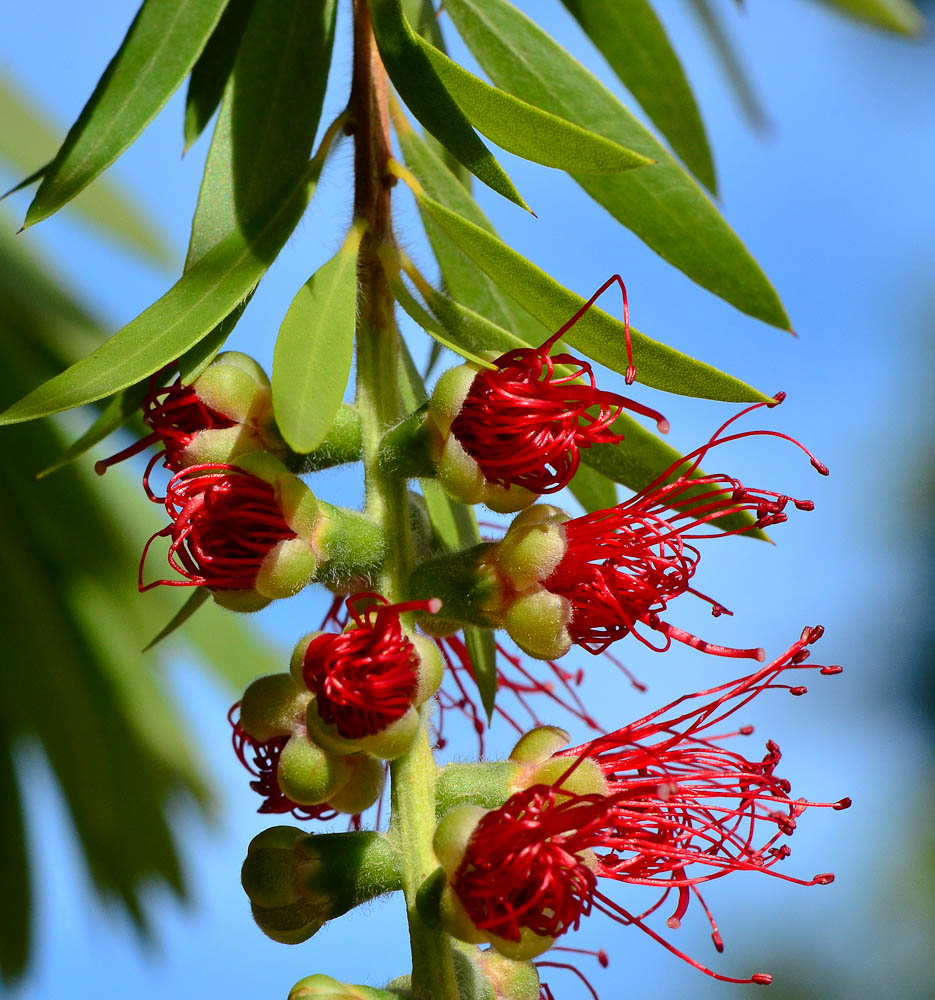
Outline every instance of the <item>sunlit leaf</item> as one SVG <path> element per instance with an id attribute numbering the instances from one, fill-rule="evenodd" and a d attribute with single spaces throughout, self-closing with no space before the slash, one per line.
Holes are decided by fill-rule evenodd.
<path id="1" fill-rule="evenodd" d="M 884 29 L 908 36 L 917 36 L 923 31 L 925 24 L 923 13 L 909 0 L 821 0 L 821 2 L 853 17 Z"/>
<path id="2" fill-rule="evenodd" d="M 713 192 L 717 188 L 714 166 L 703 123 L 690 86 L 678 57 L 669 40 L 664 27 L 647 0 L 563 0 L 564 4 L 578 21 L 613 69 L 681 159 L 702 183 Z"/>
<path id="3" fill-rule="evenodd" d="M 272 392 L 277 425 L 287 444 L 299 454 L 310 452 L 324 441 L 343 399 L 352 365 L 357 295 L 357 253 L 363 231 L 356 225 L 337 254 L 310 277 L 296 295 L 280 327 L 275 346 L 272 374 Z"/>
<path id="4" fill-rule="evenodd" d="M 790 324 L 778 296 L 757 263 L 696 182 L 608 90 L 557 43 L 506 0 L 448 0 L 445 8 L 486 73 L 502 89 L 658 161 L 656 166 L 611 176 L 574 175 L 579 184 L 619 221 L 646 242 L 656 252 L 695 281 L 743 311 L 787 330 Z"/>
<path id="5" fill-rule="evenodd" d="M 168 100 L 188 74 L 222 14 L 228 0 L 145 0 L 120 47 L 45 174 L 26 216 L 25 226 L 33 225 L 57 211 L 116 160 L 135 140 Z"/>
<path id="6" fill-rule="evenodd" d="M 615 506 L 619 499 L 615 483 L 610 479 L 587 464 L 581 464 L 569 485 L 569 490 L 575 498 L 587 512 L 605 509 Z"/>

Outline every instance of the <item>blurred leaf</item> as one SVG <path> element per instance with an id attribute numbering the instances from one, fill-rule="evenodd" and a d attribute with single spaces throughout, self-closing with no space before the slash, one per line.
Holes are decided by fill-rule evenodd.
<path id="1" fill-rule="evenodd" d="M 658 161 L 656 166 L 612 176 L 576 175 L 577 182 L 615 218 L 646 242 L 654 251 L 703 286 L 745 312 L 787 330 L 790 322 L 773 287 L 753 258 L 695 181 L 617 99 L 590 73 L 535 24 L 505 0 L 447 0 L 446 10 L 487 74 L 499 86 L 521 98 Z"/>
<path id="2" fill-rule="evenodd" d="M 565 5 L 601 52 L 622 82 L 633 95 L 662 134 L 667 138 L 675 152 L 702 183 L 711 191 L 717 190 L 714 166 L 703 123 L 688 80 L 663 26 L 648 0 L 562 0 Z"/>
<path id="3" fill-rule="evenodd" d="M 474 131 L 464 114 L 442 85 L 426 53 L 425 44 L 412 30 L 404 15 L 400 0 L 375 0 L 372 4 L 373 30 L 385 68 L 396 89 L 416 118 L 469 170 L 480 180 L 511 201 L 523 208 L 529 208 L 496 160 Z"/>
<path id="4" fill-rule="evenodd" d="M 578 311 L 585 300 L 566 289 L 540 269 L 483 229 L 457 215 L 421 192 L 417 200 L 463 251 L 521 305 L 544 323 L 556 329 Z M 646 385 L 685 395 L 729 401 L 765 401 L 769 398 L 737 379 L 645 336 L 631 327 L 634 357 L 639 381 Z M 620 373 L 627 370 L 623 323 L 593 307 L 564 337 L 566 342 L 595 360 Z"/>
<path id="5" fill-rule="evenodd" d="M 575 474 L 569 485 L 570 491 L 586 512 L 607 509 L 616 505 L 619 499 L 615 483 L 610 479 L 590 466 L 582 463 Z"/>
<path id="6" fill-rule="evenodd" d="M 335 256 L 314 273 L 296 295 L 280 327 L 275 346 L 272 373 L 272 388 L 276 423 L 287 444 L 298 454 L 310 453 L 323 441 L 343 400 L 352 363 L 357 300 L 357 254 L 363 229 L 355 225 L 344 244 Z"/>
<path id="7" fill-rule="evenodd" d="M 923 15 L 910 0 L 820 0 L 825 4 L 855 18 L 884 29 L 908 36 L 919 36 L 926 25 Z"/>
<path id="8" fill-rule="evenodd" d="M 13 720 L 0 719 L 0 799 L 3 803 L 3 813 L 0 819 L 0 883 L 3 887 L 4 904 L 0 909 L 0 978 L 7 982 L 12 982 L 20 978 L 26 969 L 30 943 L 32 898 L 22 804 L 14 767 L 9 739 L 14 727 Z"/>
<path id="9" fill-rule="evenodd" d="M 170 620 L 143 648 L 143 652 L 148 652 L 174 633 L 210 598 L 210 593 L 207 588 L 199 587 L 193 589 L 180 608 Z"/>
<path id="10" fill-rule="evenodd" d="M 184 151 L 188 150 L 201 134 L 219 105 L 234 63 L 246 26 L 254 5 L 254 0 L 228 0 L 226 8 L 192 70 L 187 91 L 184 124 Z"/>
<path id="11" fill-rule="evenodd" d="M 758 99 L 753 85 L 734 44 L 728 34 L 718 14 L 708 0 L 690 0 L 691 5 L 738 100 L 740 107 L 751 125 L 758 130 L 768 127 L 768 119 Z"/>
<path id="12" fill-rule="evenodd" d="M 222 14 L 227 0 L 145 0 L 119 49 L 99 81 L 93 93 L 46 172 L 26 215 L 25 226 L 31 226 L 57 211 L 116 160 L 135 140 L 163 106 L 188 74 Z"/>
<path id="13" fill-rule="evenodd" d="M 288 199 L 279 202 L 271 211 L 264 226 L 249 239 L 236 232 L 205 254 L 166 294 L 89 355 L 38 387 L 0 415 L 0 424 L 27 421 L 100 399 L 130 386 L 172 362 L 210 333 L 254 288 L 288 238 L 303 213 L 321 170 L 322 162 L 311 164 L 308 173 Z"/>
<path id="14" fill-rule="evenodd" d="M 0 73 L 0 121 L 4 122 L 0 134 L 0 157 L 18 169 L 35 171 L 7 194 L 37 181 L 43 176 L 60 142 L 59 131 L 48 123 L 43 113 L 23 96 L 15 84 Z M 138 252 L 144 253 L 159 263 L 167 263 L 172 255 L 155 225 L 119 186 L 108 180 L 102 180 L 78 196 L 73 207 L 84 220 Z M 45 164 L 36 171 L 35 164 Z"/>

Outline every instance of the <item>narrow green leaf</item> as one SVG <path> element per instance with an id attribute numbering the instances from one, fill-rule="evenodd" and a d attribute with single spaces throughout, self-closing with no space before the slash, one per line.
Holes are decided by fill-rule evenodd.
<path id="1" fill-rule="evenodd" d="M 656 166 L 611 176 L 574 175 L 579 184 L 617 219 L 660 255 L 695 281 L 747 313 L 786 330 L 790 324 L 778 296 L 757 263 L 696 182 L 663 147 L 602 84 L 559 45 L 506 0 L 446 0 L 446 10 L 483 68 L 497 86 L 531 103 L 658 161 Z"/>
<path id="2" fill-rule="evenodd" d="M 580 451 L 582 464 L 612 481 L 628 487 L 635 492 L 644 488 L 671 468 L 675 471 L 666 480 L 674 479 L 683 456 L 674 448 L 646 429 L 626 413 L 614 422 L 613 432 L 625 435 L 625 440 L 618 444 L 596 444 Z M 754 519 L 748 512 L 726 516 L 712 522 L 712 526 L 727 531 L 744 528 L 753 529 Z M 743 532 L 747 536 L 766 540 L 768 536 L 758 528 Z M 689 503 L 694 494 L 686 493 L 683 498 Z M 705 475 L 701 470 L 696 470 L 695 476 Z"/>
<path id="3" fill-rule="evenodd" d="M 487 715 L 488 723 L 492 721 L 497 690 L 496 637 L 492 630 L 471 626 L 464 626 L 463 631 L 466 646 L 470 657 L 474 678 L 482 703 Z"/>
<path id="4" fill-rule="evenodd" d="M 0 976 L 8 984 L 20 978 L 26 968 L 30 951 L 31 924 L 31 889 L 22 804 L 8 736 L 13 730 L 12 721 L 3 719 L 0 723 L 0 801 L 4 802 L 0 821 L 0 885 L 3 885 L 4 903 L 0 910 Z"/>
<path id="5" fill-rule="evenodd" d="M 716 191 L 716 180 L 713 161 L 700 113 L 682 66 L 662 24 L 648 0 L 566 0 L 562 1 L 578 22 L 684 163 L 709 190 Z"/>
<path id="6" fill-rule="evenodd" d="M 33 172 L 3 195 L 5 197 L 34 183 L 44 176 L 61 141 L 61 132 L 47 120 L 44 114 L 18 90 L 17 86 L 0 72 L 0 121 L 4 122 L 0 134 L 0 158 L 19 169 Z M 109 179 L 102 179 L 77 197 L 72 207 L 83 220 L 137 252 L 142 253 L 160 264 L 169 262 L 173 258 L 165 240 L 156 225 L 121 187 Z"/>
<path id="7" fill-rule="evenodd" d="M 517 205 L 528 210 L 527 205 L 497 161 L 476 134 L 464 114 L 442 85 L 424 49 L 425 44 L 413 31 L 406 18 L 399 0 L 375 0 L 371 5 L 374 33 L 385 68 L 401 97 L 419 121 L 469 170 L 481 181 Z"/>
<path id="8" fill-rule="evenodd" d="M 420 206 L 420 215 L 447 288 L 454 298 L 501 326 L 521 332 L 537 344 L 544 341 L 550 332 L 505 294 L 468 258 L 463 254 L 447 235 Z M 414 131 L 400 114 L 395 114 L 393 120 L 406 162 L 430 196 L 457 213 L 494 234 L 494 228 L 472 197 L 423 138 Z"/>
<path id="9" fill-rule="evenodd" d="M 909 0 L 820 0 L 824 3 L 850 16 L 876 26 L 896 33 L 914 37 L 921 34 L 925 26 L 925 19 L 920 10 Z"/>
<path id="10" fill-rule="evenodd" d="M 184 150 L 187 151 L 200 135 L 219 105 L 237 55 L 238 49 L 254 4 L 254 0 L 229 0 L 225 10 L 192 70 L 187 91 L 184 121 Z"/>
<path id="11" fill-rule="evenodd" d="M 139 412 L 141 403 L 148 390 L 148 382 L 144 381 L 117 393 L 113 396 L 88 429 L 65 450 L 59 459 L 38 473 L 35 478 L 41 479 L 67 465 L 85 453 L 128 421 L 134 414 Z"/>
<path id="12" fill-rule="evenodd" d="M 173 617 L 143 648 L 142 652 L 148 652 L 163 640 L 171 635 L 180 627 L 185 624 L 188 620 L 210 597 L 210 592 L 205 587 L 199 587 L 194 589 Z"/>
<path id="13" fill-rule="evenodd" d="M 457 215 L 421 192 L 417 199 L 459 247 L 506 292 L 547 326 L 557 329 L 581 308 L 585 300 L 566 289 L 544 272 L 483 229 Z M 739 380 L 647 337 L 631 327 L 634 358 L 639 381 L 646 385 L 683 395 L 737 402 L 766 401 L 768 397 Z M 593 307 L 564 337 L 566 342 L 595 360 L 620 373 L 627 370 L 623 323 Z"/>
<path id="14" fill-rule="evenodd" d="M 25 223 L 27 227 L 47 218 L 70 200 L 117 159 L 135 140 L 163 106 L 188 74 L 222 14 L 228 0 L 145 0 L 118 51 L 107 68 L 49 168 L 27 213 Z"/>
<path id="15" fill-rule="evenodd" d="M 343 399 L 352 365 L 357 295 L 357 254 L 362 234 L 361 226 L 355 225 L 345 243 L 335 256 L 314 273 L 296 295 L 280 327 L 275 346 L 271 381 L 276 422 L 284 440 L 298 454 L 310 453 L 325 439 Z"/>
<path id="16" fill-rule="evenodd" d="M 0 425 L 31 420 L 100 399 L 138 382 L 181 356 L 214 329 L 254 288 L 292 232 L 304 210 L 321 170 L 322 160 L 309 165 L 308 175 L 290 196 L 271 209 L 265 225 L 249 239 L 236 232 L 203 256 L 166 294 L 89 355 L 31 392 L 0 415 Z"/>
<path id="17" fill-rule="evenodd" d="M 183 384 L 191 384 L 208 366 L 218 354 L 236 325 L 253 296 L 255 289 L 250 291 L 226 318 L 198 343 L 188 350 L 178 361 L 178 370 L 180 379 Z"/>
<path id="18" fill-rule="evenodd" d="M 586 512 L 607 509 L 616 505 L 619 499 L 615 483 L 605 475 L 588 465 L 582 462 L 569 485 L 569 490 Z"/>

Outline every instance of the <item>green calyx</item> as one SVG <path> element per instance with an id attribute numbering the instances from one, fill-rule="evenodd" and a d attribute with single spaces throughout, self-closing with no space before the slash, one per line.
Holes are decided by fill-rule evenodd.
<path id="1" fill-rule="evenodd" d="M 412 996 L 411 993 L 342 983 L 327 975 L 317 974 L 302 979 L 293 987 L 288 996 L 288 1000 L 403 1000 Z"/>

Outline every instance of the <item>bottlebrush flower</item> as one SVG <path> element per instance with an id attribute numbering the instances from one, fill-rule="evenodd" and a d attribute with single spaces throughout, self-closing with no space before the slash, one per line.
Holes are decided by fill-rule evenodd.
<path id="1" fill-rule="evenodd" d="M 265 451 L 284 455 L 285 446 L 277 431 L 273 417 L 270 383 L 263 369 L 251 358 L 239 352 L 229 351 L 219 355 L 191 385 L 184 385 L 178 377 L 170 387 L 158 385 L 166 369 L 150 377 L 148 390 L 142 401 L 143 422 L 151 431 L 129 447 L 95 465 L 96 472 L 101 475 L 112 465 L 139 453 L 152 445 L 161 445 L 163 450 L 152 458 L 144 475 L 144 485 L 151 499 L 156 499 L 149 487 L 149 475 L 161 458 L 166 469 L 176 472 L 196 464 L 229 462 L 236 457 L 252 451 Z"/>
<path id="2" fill-rule="evenodd" d="M 292 660 L 294 677 L 313 694 L 307 713 L 307 727 L 319 743 L 337 753 L 352 753 L 364 750 L 384 759 L 397 758 L 411 743 L 419 727 L 418 707 L 436 692 L 442 680 L 443 665 L 438 648 L 432 640 L 404 630 L 399 616 L 406 612 L 436 613 L 440 602 L 433 600 L 391 604 L 378 593 L 357 593 L 345 601 L 351 624 L 342 633 L 316 632 L 304 637 L 296 646 Z"/>
<path id="3" fill-rule="evenodd" d="M 761 973 L 743 981 L 716 974 L 673 946 L 644 922 L 675 892 L 676 904 L 666 923 L 674 931 L 694 897 L 710 920 L 716 949 L 724 944 L 697 887 L 735 871 L 758 871 L 804 885 L 829 884 L 834 876 L 822 873 L 807 881 L 773 870 L 791 852 L 781 839 L 794 833 L 799 818 L 808 807 L 848 808 L 850 799 L 819 803 L 791 798 L 789 781 L 774 774 L 780 759 L 778 746 L 770 740 L 764 760 L 752 761 L 721 744 L 729 738 L 753 733 L 749 726 L 730 734 L 710 731 L 765 690 L 783 689 L 800 696 L 807 689 L 779 680 L 785 670 L 812 669 L 824 674 L 839 674 L 841 667 L 807 663 L 808 647 L 823 634 L 821 627 L 805 629 L 798 641 L 773 662 L 740 679 L 680 699 L 615 732 L 555 755 L 543 773 L 554 774 L 556 759 L 569 762 L 558 777 L 515 792 L 497 810 L 461 805 L 445 816 L 436 834 L 436 852 L 447 877 L 440 910 L 450 932 L 469 941 L 486 940 L 511 958 L 534 958 L 595 909 L 641 930 L 701 971 L 725 981 L 767 984 L 771 978 Z M 603 879 L 660 889 L 661 896 L 639 913 L 625 909 L 598 887 Z M 606 791 L 572 791 L 568 778 L 584 764 L 603 773 Z"/>
<path id="4" fill-rule="evenodd" d="M 539 347 L 510 350 L 493 361 L 495 368 L 480 370 L 466 364 L 443 373 L 429 403 L 428 418 L 437 454 L 436 472 L 441 483 L 452 496 L 467 504 L 482 502 L 501 512 L 516 511 L 532 503 L 537 495 L 557 492 L 569 484 L 578 468 L 581 448 L 622 441 L 624 435 L 613 432 L 612 425 L 624 409 L 654 418 L 661 432 L 668 431 L 668 422 L 658 412 L 618 394 L 597 388 L 591 365 L 567 353 L 549 354 L 556 343 L 613 283 L 619 283 L 623 295 L 628 359 L 627 385 L 635 379 L 630 342 L 626 290 L 619 275 L 612 276 L 573 317 Z"/>

